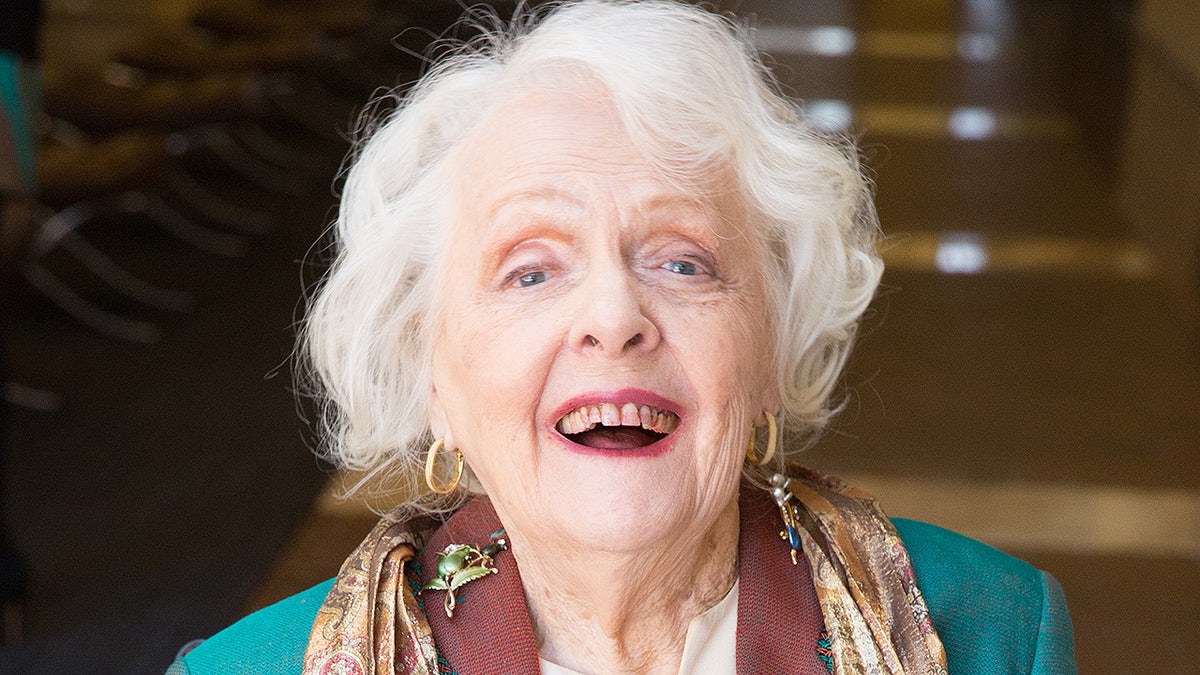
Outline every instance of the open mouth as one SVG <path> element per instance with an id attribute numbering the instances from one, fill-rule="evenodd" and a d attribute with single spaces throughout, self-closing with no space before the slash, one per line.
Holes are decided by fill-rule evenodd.
<path id="1" fill-rule="evenodd" d="M 604 449 L 637 449 L 651 445 L 665 437 L 677 428 L 680 418 L 673 412 L 652 406 L 628 402 L 619 406 L 613 403 L 586 405 L 565 414 L 556 425 L 556 429 L 572 442 L 588 447 Z"/>

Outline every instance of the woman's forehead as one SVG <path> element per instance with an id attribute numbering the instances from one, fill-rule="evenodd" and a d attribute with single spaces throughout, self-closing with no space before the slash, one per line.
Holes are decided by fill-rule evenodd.
<path id="1" fill-rule="evenodd" d="M 648 144 L 635 142 L 606 89 L 592 81 L 557 89 L 528 90 L 493 107 L 463 139 L 448 164 L 465 202 L 489 210 L 515 200 L 582 200 L 589 185 L 599 183 L 654 206 L 664 203 L 690 204 L 693 208 L 710 209 L 736 191 L 731 171 L 719 166 L 696 173 L 696 179 L 685 179 L 648 155 Z"/>
<path id="2" fill-rule="evenodd" d="M 525 163 L 549 153 L 568 156 L 576 154 L 593 159 L 598 155 L 607 154 L 618 160 L 640 159 L 628 132 L 604 90 L 588 86 L 558 90 L 536 89 L 498 102 L 465 137 L 460 146 L 467 169 L 478 168 L 500 170 L 507 165 Z"/>

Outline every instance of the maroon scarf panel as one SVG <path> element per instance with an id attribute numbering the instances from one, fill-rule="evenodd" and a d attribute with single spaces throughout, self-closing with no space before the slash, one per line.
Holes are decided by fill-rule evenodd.
<path id="1" fill-rule="evenodd" d="M 739 554 L 739 592 L 736 647 L 737 653 L 737 671 L 738 675 L 777 674 L 800 674 L 829 675 L 817 652 L 818 640 L 824 626 L 822 615 L 808 563 L 802 556 L 796 566 L 791 563 L 791 548 L 779 534 L 783 527 L 778 509 L 767 491 L 743 484 L 739 501 L 740 523 Z"/>
<path id="2" fill-rule="evenodd" d="M 458 675 L 492 674 L 502 672 L 517 675 L 536 675 L 540 672 L 537 643 L 526 604 L 520 574 L 511 551 L 502 551 L 493 559 L 497 573 L 469 583 L 459 589 L 453 618 L 448 618 L 443 609 L 443 592 L 429 591 L 422 593 L 425 612 L 440 654 Z M 436 572 L 438 554 L 448 543 L 486 546 L 490 541 L 489 534 L 503 528 L 487 496 L 474 499 L 456 513 L 431 537 L 420 557 L 422 582 L 428 581 Z"/>

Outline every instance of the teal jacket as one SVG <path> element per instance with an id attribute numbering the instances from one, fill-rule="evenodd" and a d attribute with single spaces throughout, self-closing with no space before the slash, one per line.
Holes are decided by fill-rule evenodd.
<path id="1" fill-rule="evenodd" d="M 991 547 L 933 525 L 901 519 L 893 520 L 910 554 L 919 585 L 946 650 L 950 675 L 1026 674 L 1047 675 L 1075 675 L 1073 633 L 1062 589 L 1053 577 Z M 167 675 L 198 675 L 244 673 L 271 675 L 300 673 L 310 628 L 331 584 L 331 580 L 248 616 L 201 644 L 172 665 Z"/>

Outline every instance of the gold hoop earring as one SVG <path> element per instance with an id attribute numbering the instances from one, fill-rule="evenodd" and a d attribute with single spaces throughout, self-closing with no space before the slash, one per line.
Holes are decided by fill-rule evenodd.
<path id="1" fill-rule="evenodd" d="M 439 487 L 436 483 L 434 477 L 434 470 L 437 456 L 445 446 L 445 438 L 439 438 L 431 445 L 427 454 L 425 469 L 425 479 L 428 486 L 435 494 L 449 494 L 456 489 L 461 479 L 464 463 L 461 451 L 455 450 L 455 473 L 450 483 L 446 486 Z"/>
<path id="2" fill-rule="evenodd" d="M 761 458 L 757 457 L 755 452 L 756 434 L 756 429 L 752 427 L 749 443 L 746 452 L 746 459 L 752 464 L 760 466 L 767 464 L 773 457 L 776 451 L 778 436 L 777 424 L 775 415 L 769 412 L 764 412 L 767 419 L 768 432 L 767 449 Z"/>

